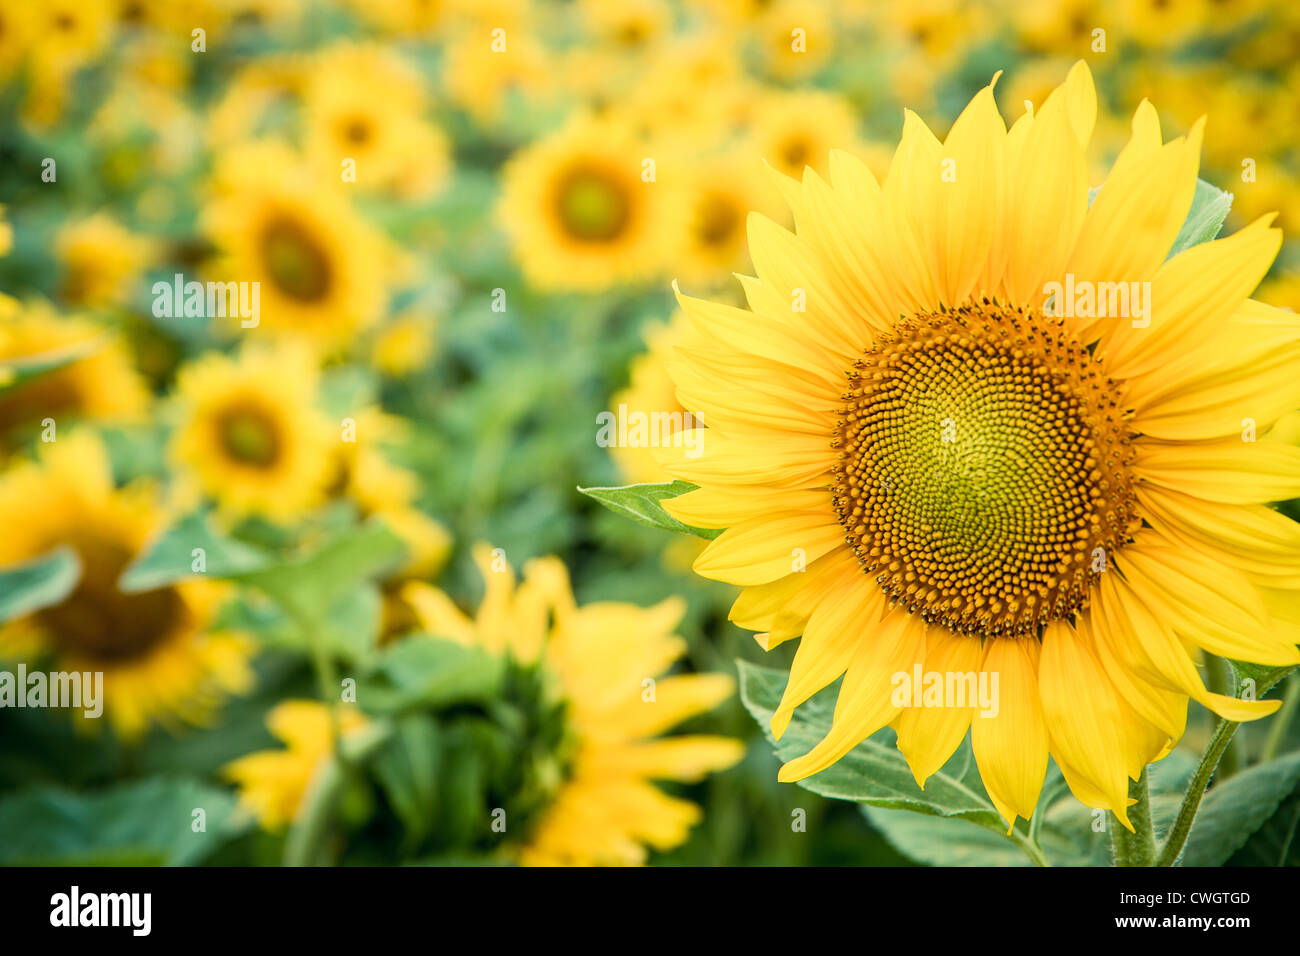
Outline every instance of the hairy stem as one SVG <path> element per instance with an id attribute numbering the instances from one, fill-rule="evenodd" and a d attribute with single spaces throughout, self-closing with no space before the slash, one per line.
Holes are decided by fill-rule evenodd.
<path id="1" fill-rule="evenodd" d="M 1129 781 L 1129 796 L 1137 799 L 1128 809 L 1128 818 L 1133 827 L 1131 832 L 1111 813 L 1112 847 L 1115 865 L 1130 867 L 1148 867 L 1155 864 L 1156 846 L 1150 807 L 1149 789 L 1147 768 L 1144 767 L 1137 781 Z"/>

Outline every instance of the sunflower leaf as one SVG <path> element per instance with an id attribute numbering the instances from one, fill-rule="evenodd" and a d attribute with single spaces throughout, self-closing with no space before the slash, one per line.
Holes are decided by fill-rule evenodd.
<path id="1" fill-rule="evenodd" d="M 236 803 L 229 792 L 188 779 L 151 778 L 96 792 L 78 793 L 51 787 L 22 791 L 0 798 L 0 865 L 191 865 L 202 861 L 240 829 L 232 815 Z"/>
<path id="2" fill-rule="evenodd" d="M 1224 191 L 1198 178 L 1192 203 L 1187 217 L 1168 255 L 1171 258 L 1195 245 L 1213 240 L 1218 234 L 1231 208 L 1234 198 L 1233 194 Z"/>
<path id="3" fill-rule="evenodd" d="M 81 565 L 75 552 L 65 546 L 39 558 L 0 570 L 0 623 L 25 615 L 57 603 L 73 591 L 80 577 Z"/>
<path id="4" fill-rule="evenodd" d="M 963 746 L 949 763 L 929 779 L 922 791 L 895 743 L 893 732 L 886 728 L 861 743 L 829 768 L 798 782 L 801 787 L 828 798 L 848 800 L 879 808 L 908 810 L 932 816 L 962 818 L 1003 834 L 1007 827 L 984 791 L 968 747 Z M 817 744 L 830 730 L 837 685 L 830 686 L 799 707 L 780 741 L 773 741 L 769 722 L 780 701 L 787 678 L 786 672 L 738 660 L 741 701 L 761 725 L 782 761 L 801 755 Z"/>
<path id="5" fill-rule="evenodd" d="M 644 525 L 674 532 L 691 534 L 707 539 L 717 538 L 722 529 L 701 529 L 684 524 L 667 513 L 660 504 L 662 500 L 679 496 L 696 489 L 697 485 L 681 480 L 665 483 L 650 483 L 611 487 L 578 487 L 578 491 L 596 500 L 611 510 Z"/>
<path id="6" fill-rule="evenodd" d="M 1235 775 L 1210 790 L 1198 811 L 1181 860 L 1182 866 L 1216 866 L 1224 863 L 1246 844 L 1249 838 L 1261 830 L 1300 786 L 1300 753 L 1292 753 L 1272 762 L 1256 766 Z"/>
<path id="7" fill-rule="evenodd" d="M 1233 695 L 1249 700 L 1258 699 L 1295 669 L 1297 665 L 1272 666 L 1234 660 L 1229 660 L 1237 679 L 1237 685 Z"/>
<path id="8" fill-rule="evenodd" d="M 196 512 L 183 517 L 149 544 L 123 574 L 117 585 L 125 592 L 147 591 L 165 586 L 183 578 L 201 575 L 217 578 L 228 578 L 250 573 L 269 566 L 275 561 L 271 556 L 243 542 L 225 535 L 213 528 L 206 514 Z"/>

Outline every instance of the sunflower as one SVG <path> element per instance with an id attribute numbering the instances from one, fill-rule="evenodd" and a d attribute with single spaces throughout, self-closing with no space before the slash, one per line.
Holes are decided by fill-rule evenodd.
<path id="1" fill-rule="evenodd" d="M 155 243 L 130 231 L 107 214 L 99 213 L 89 217 L 64 224 L 55 237 L 55 252 L 65 271 L 61 293 L 70 304 L 93 307 L 115 304 L 125 304 L 136 290 L 134 286 L 144 269 L 156 255 Z"/>
<path id="2" fill-rule="evenodd" d="M 1295 315 L 1247 298 L 1276 257 L 1282 238 L 1266 216 L 1233 235 L 1169 254 L 1194 198 L 1202 125 L 1164 144 L 1155 110 L 1144 101 L 1132 121 L 1132 136 L 1090 205 L 1085 155 L 1097 109 L 1091 74 L 1080 62 L 1038 111 L 1023 114 L 1008 131 L 997 111 L 991 84 L 973 98 L 942 143 L 909 111 L 895 158 L 883 186 L 850 154 L 835 152 L 829 181 L 809 170 L 801 182 L 781 178 L 798 234 L 751 216 L 749 240 L 758 278 L 743 280 L 750 311 L 678 296 L 708 344 L 679 350 L 671 370 L 683 405 L 705 417 L 709 435 L 698 458 L 671 448 L 662 456 L 669 473 L 701 486 L 664 504 L 672 516 L 697 527 L 725 528 L 694 564 L 700 574 L 744 587 L 730 615 L 768 647 L 801 636 L 784 697 L 771 723 L 779 737 L 796 707 L 843 675 L 831 732 L 809 752 L 784 764 L 780 780 L 799 780 L 824 769 L 888 724 L 920 784 L 945 762 L 969 729 L 979 769 L 993 801 L 1009 823 L 1034 812 L 1050 752 L 1075 795 L 1127 823 L 1128 782 L 1182 737 L 1189 697 L 1232 721 L 1271 714 L 1280 702 L 1241 700 L 1208 692 L 1194 666 L 1197 652 L 1279 666 L 1299 662 L 1300 528 L 1267 504 L 1300 495 L 1300 449 L 1267 439 L 1269 426 L 1300 405 L 1300 322 Z M 893 676 L 985 671 L 1001 674 L 997 715 L 973 718 L 970 708 L 900 707 L 892 701 Z M 1078 289 L 1111 288 L 1116 303 L 1093 318 Z M 1117 288 L 1097 283 L 1139 283 L 1126 310 Z"/>
<path id="3" fill-rule="evenodd" d="M 273 735 L 286 744 L 286 749 L 255 752 L 228 763 L 222 769 L 222 775 L 238 787 L 240 804 L 269 832 L 284 829 L 295 817 L 313 777 L 333 747 L 332 718 L 328 707 L 320 702 L 308 700 L 285 700 L 276 705 L 267 717 L 267 726 Z M 365 718 L 352 708 L 341 708 L 338 712 L 339 732 L 346 739 L 367 727 Z"/>
<path id="4" fill-rule="evenodd" d="M 827 6 L 820 3 L 810 3 L 805 0 L 776 0 L 751 27 L 759 55 L 767 73 L 782 81 L 788 82 L 813 76 L 830 61 L 835 45 L 835 32 L 831 25 Z"/>
<path id="5" fill-rule="evenodd" d="M 475 620 L 464 616 L 444 593 L 417 582 L 407 585 L 407 596 L 423 627 L 431 633 L 507 656 L 517 663 L 540 667 L 556 700 L 564 702 L 572 753 L 561 783 L 529 828 L 529 835 L 513 850 L 525 865 L 605 865 L 642 863 L 649 847 L 662 851 L 683 843 L 701 815 L 697 805 L 662 793 L 651 780 L 694 781 L 736 763 L 744 754 L 740 741 L 702 734 L 661 738 L 657 735 L 693 716 L 711 709 L 733 693 L 733 680 L 721 674 L 658 676 L 685 652 L 685 643 L 671 632 L 685 610 L 680 599 L 670 599 L 650 609 L 614 602 L 576 606 L 564 566 L 556 558 L 531 561 L 517 589 L 513 572 L 481 545 L 474 554 L 486 582 L 487 592 Z"/>
<path id="6" fill-rule="evenodd" d="M 356 331 L 373 323 L 387 301 L 383 240 L 354 210 L 341 190 L 312 179 L 287 147 L 261 141 L 232 148 L 218 166 L 213 197 L 204 213 L 205 229 L 220 251 L 213 278 L 259 283 L 260 307 L 259 328 L 299 336 L 326 348 L 345 346 Z"/>
<path id="7" fill-rule="evenodd" d="M 579 119 L 553 135 L 518 152 L 506 167 L 499 213 L 528 281 L 542 289 L 596 291 L 618 283 L 648 279 L 661 273 L 672 243 L 679 237 L 683 214 L 680 185 L 671 171 L 654 166 L 654 179 L 647 174 L 656 158 L 648 144 L 632 135 L 622 123 Z"/>
<path id="8" fill-rule="evenodd" d="M 776 195 L 762 172 L 761 165 L 745 150 L 732 151 L 700 159 L 692 165 L 686 192 L 688 211 L 688 226 L 685 241 L 676 260 L 676 275 L 683 281 L 720 279 L 750 265 L 745 238 L 745 219 L 751 210 L 771 208 Z"/>
<path id="9" fill-rule="evenodd" d="M 51 653 L 59 670 L 104 673 L 104 715 L 122 738 L 137 739 L 153 723 L 204 722 L 226 694 L 246 691 L 253 680 L 247 663 L 252 644 L 242 635 L 209 629 L 225 593 L 221 583 L 194 579 L 142 593 L 122 593 L 117 580 L 148 540 L 164 526 L 168 516 L 157 504 L 156 488 L 142 484 L 115 489 L 108 457 L 102 443 L 89 432 L 77 432 L 41 447 L 40 461 L 21 463 L 0 478 L 0 566 L 31 560 L 62 546 L 70 547 L 81 561 L 81 578 L 73 591 L 58 603 L 0 627 L 0 655 L 29 661 Z"/>
<path id="10" fill-rule="evenodd" d="M 216 501 L 223 512 L 233 517 L 256 514 L 276 519 L 291 519 L 323 501 L 340 437 L 314 405 L 318 381 L 317 365 L 307 351 L 286 346 L 275 349 L 249 348 L 236 358 L 212 352 L 179 371 L 176 393 L 179 423 L 168 450 L 181 484 L 201 490 Z"/>
<path id="11" fill-rule="evenodd" d="M 424 119 L 425 98 L 420 75 L 394 53 L 376 45 L 340 44 L 316 54 L 304 82 L 303 103 L 306 116 L 306 148 L 323 177 L 339 177 L 344 159 L 355 161 L 357 186 L 368 189 L 384 189 L 421 199 L 432 195 L 445 183 L 450 166 L 449 149 L 445 137 Z"/>
<path id="12" fill-rule="evenodd" d="M 549 92 L 555 81 L 550 52 L 544 44 L 528 34 L 507 34 L 506 49 L 498 51 L 478 32 L 470 32 L 449 41 L 446 50 L 442 81 L 447 98 L 468 113 L 481 127 L 497 127 L 507 116 L 507 107 L 513 96 L 529 104 L 538 100 Z"/>
<path id="13" fill-rule="evenodd" d="M 666 414 L 674 437 L 687 424 L 686 411 L 678 401 L 668 367 L 675 346 L 683 344 L 694 329 L 680 309 L 667 324 L 653 324 L 646 333 L 647 351 L 634 358 L 630 366 L 629 385 L 611 397 L 611 406 L 617 415 L 620 406 L 626 406 L 628 416 L 640 413 L 652 421 L 656 415 Z M 611 454 L 623 479 L 629 483 L 653 483 L 671 480 L 649 446 L 625 446 L 620 444 L 611 447 Z"/>
<path id="14" fill-rule="evenodd" d="M 60 316 L 46 303 L 34 301 L 21 304 L 7 296 L 0 296 L 0 364 L 10 361 L 33 360 L 44 354 L 76 354 L 80 356 L 60 367 L 0 393 L 0 445 L 19 430 L 52 418 L 57 426 L 68 419 L 123 420 L 138 417 L 148 406 L 150 397 L 144 382 L 135 370 L 127 349 L 114 333 L 84 319 Z"/>
<path id="15" fill-rule="evenodd" d="M 826 172 L 824 164 L 829 151 L 834 146 L 856 143 L 857 137 L 857 118 L 847 101 L 838 94 L 824 91 L 812 91 L 772 93 L 759 102 L 752 121 L 750 151 L 762 158 L 775 169 L 789 176 L 801 176 L 806 165 L 822 173 Z"/>

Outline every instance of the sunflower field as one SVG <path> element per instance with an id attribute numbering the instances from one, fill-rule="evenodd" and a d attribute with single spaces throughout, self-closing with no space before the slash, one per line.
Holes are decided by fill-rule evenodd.
<path id="1" fill-rule="evenodd" d="M 1268 0 L 0 0 L 0 865 L 1300 866 L 1300 229 L 1300 5 Z"/>

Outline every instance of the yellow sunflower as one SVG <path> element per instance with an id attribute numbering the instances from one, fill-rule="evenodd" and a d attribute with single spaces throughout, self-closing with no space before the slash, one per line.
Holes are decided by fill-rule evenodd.
<path id="1" fill-rule="evenodd" d="M 261 751 L 237 759 L 222 767 L 222 775 L 238 787 L 240 805 L 255 817 L 266 830 L 275 831 L 285 828 L 295 817 L 314 775 L 333 748 L 332 716 L 327 706 L 317 701 L 305 700 L 286 700 L 276 705 L 267 718 L 267 725 L 273 735 L 286 744 L 286 749 Z M 339 728 L 345 740 L 367 726 L 364 716 L 351 708 L 341 708 L 338 713 Z"/>
<path id="2" fill-rule="evenodd" d="M 688 224 L 685 239 L 675 259 L 675 271 L 678 278 L 685 282 L 721 280 L 740 269 L 748 269 L 750 264 L 746 243 L 745 224 L 749 211 L 771 209 L 777 196 L 753 154 L 743 150 L 733 150 L 717 155 L 703 158 L 692 164 L 686 189 Z"/>
<path id="3" fill-rule="evenodd" d="M 92 307 L 126 303 L 136 290 L 134 286 L 144 269 L 156 255 L 155 242 L 128 230 L 107 214 L 99 213 L 86 218 L 66 223 L 55 236 L 55 252 L 64 269 L 62 295 L 70 304 Z"/>
<path id="4" fill-rule="evenodd" d="M 306 150 L 323 177 L 341 177 L 344 160 L 355 162 L 355 182 L 360 189 L 381 189 L 412 197 L 425 198 L 435 193 L 446 181 L 450 165 L 449 148 L 444 135 L 424 119 L 426 103 L 420 75 L 396 54 L 378 45 L 340 44 L 316 54 L 304 82 L 303 102 L 306 118 Z"/>
<path id="5" fill-rule="evenodd" d="M 84 319 L 59 316 L 48 304 L 36 301 L 21 304 L 7 296 L 0 296 L 0 364 L 10 360 L 31 360 L 43 354 L 85 349 L 86 355 L 0 394 L 0 442 L 20 428 L 37 426 L 46 419 L 53 419 L 56 427 L 76 418 L 106 420 L 137 418 L 147 407 L 150 399 L 146 385 L 134 369 L 129 352 L 115 334 Z"/>
<path id="6" fill-rule="evenodd" d="M 343 429 L 328 422 L 314 405 L 319 371 L 310 353 L 288 346 L 275 349 L 247 348 L 238 358 L 215 353 L 200 358 L 179 372 L 176 393 L 179 423 L 168 450 L 180 482 L 213 498 L 223 512 L 233 517 L 256 514 L 276 519 L 292 519 L 324 500 Z"/>
<path id="7" fill-rule="evenodd" d="M 1198 651 L 1270 665 L 1300 663 L 1293 617 L 1300 580 L 1300 528 L 1267 505 L 1300 495 L 1300 449 L 1263 437 L 1276 419 L 1300 406 L 1300 318 L 1248 298 L 1278 253 L 1281 237 L 1266 217 L 1230 236 L 1169 254 L 1193 199 L 1203 124 L 1166 144 L 1151 104 L 1137 108 L 1130 139 L 1090 205 L 1085 156 L 1097 109 L 1091 74 L 1081 62 L 1041 108 L 1005 128 L 989 85 L 974 97 L 941 143 L 912 112 L 883 186 L 853 155 L 832 153 L 829 181 L 814 172 L 781 183 L 798 223 L 795 235 L 756 215 L 748 227 L 757 278 L 743 280 L 750 311 L 678 296 L 708 345 L 679 351 L 672 369 L 680 401 L 709 423 L 702 456 L 663 455 L 669 473 L 701 487 L 665 504 L 672 516 L 695 526 L 726 529 L 695 562 L 699 574 L 745 587 L 730 615 L 768 647 L 802 636 L 772 729 L 782 735 L 798 705 L 843 675 L 831 732 L 808 753 L 783 765 L 781 780 L 798 780 L 828 767 L 874 731 L 891 724 L 919 783 L 940 767 L 970 729 L 981 776 L 1007 821 L 1033 814 L 1050 752 L 1078 799 L 1127 821 L 1128 783 L 1182 736 L 1189 697 L 1233 721 L 1271 714 L 1280 702 L 1241 700 L 1208 692 L 1195 668 Z M 893 679 L 916 668 L 939 673 L 986 671 L 1001 674 L 998 714 L 972 718 L 971 709 L 896 706 Z"/>
<path id="8" fill-rule="evenodd" d="M 32 662 L 49 653 L 60 671 L 103 672 L 104 716 L 122 738 L 137 738 L 153 723 L 204 722 L 227 693 L 245 692 L 253 680 L 247 663 L 253 646 L 244 635 L 208 630 L 225 592 L 220 583 L 194 579 L 143 593 L 123 593 L 116 582 L 124 570 L 168 518 L 157 503 L 156 489 L 142 484 L 115 489 L 108 457 L 101 442 L 88 432 L 77 432 L 42 446 L 40 462 L 21 463 L 0 478 L 0 567 L 40 557 L 61 546 L 71 547 L 81 561 L 81 580 L 63 601 L 0 627 L 0 655 Z"/>
<path id="9" fill-rule="evenodd" d="M 758 103 L 752 122 L 750 151 L 763 159 L 775 169 L 789 176 L 801 176 L 806 165 L 825 175 L 828 152 L 833 148 L 851 146 L 857 142 L 857 118 L 847 101 L 840 95 L 825 91 L 812 90 L 808 91 L 771 93 Z"/>
<path id="10" fill-rule="evenodd" d="M 355 333 L 375 321 L 384 306 L 387 297 L 383 239 L 355 211 L 343 191 L 344 186 L 314 180 L 291 151 L 277 144 L 258 142 L 232 148 L 218 166 L 213 197 L 204 212 L 205 229 L 221 253 L 213 268 L 214 279 L 259 283 L 260 304 L 259 329 L 299 336 L 327 348 L 347 345 Z"/>
<path id="11" fill-rule="evenodd" d="M 630 366 L 629 385 L 611 397 L 611 410 L 618 416 L 625 407 L 629 423 L 633 415 L 644 415 L 652 422 L 656 416 L 666 416 L 671 436 L 675 439 L 688 423 L 686 410 L 678 401 L 668 367 L 674 347 L 685 344 L 693 329 L 685 315 L 679 309 L 668 324 L 654 324 L 646 333 L 647 351 L 633 359 Z M 657 459 L 653 448 L 650 444 L 632 446 L 616 444 L 610 450 L 623 480 L 628 483 L 654 483 L 672 480 Z M 659 435 L 661 441 L 669 435 Z"/>
<path id="12" fill-rule="evenodd" d="M 694 781 L 736 763 L 744 754 L 741 742 L 727 738 L 701 735 L 658 737 L 676 724 L 716 706 L 733 693 L 733 680 L 722 674 L 660 676 L 685 652 L 685 643 L 671 632 L 685 610 L 680 599 L 670 599 L 650 609 L 614 602 L 576 606 L 564 566 L 556 558 L 531 561 L 518 588 L 512 570 L 481 545 L 474 553 L 488 590 L 474 620 L 463 615 L 445 594 L 419 582 L 407 585 L 406 595 L 427 632 L 506 655 L 523 665 L 538 664 L 552 682 L 554 695 L 567 703 L 566 715 L 575 750 L 566 776 L 516 852 L 525 865 L 607 865 L 643 863 L 649 847 L 663 851 L 683 843 L 701 814 L 697 805 L 662 793 L 651 780 Z"/>
<path id="13" fill-rule="evenodd" d="M 657 157 L 649 144 L 633 136 L 622 123 L 582 119 L 517 153 L 505 170 L 499 216 L 512 241 L 521 269 L 532 284 L 542 289 L 596 291 L 620 282 L 644 281 L 661 273 L 672 244 L 679 239 L 683 216 L 680 177 L 664 156 Z"/>

